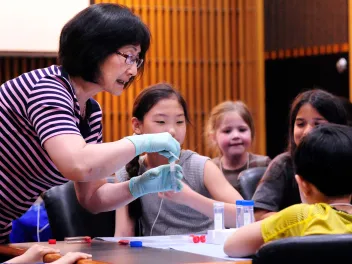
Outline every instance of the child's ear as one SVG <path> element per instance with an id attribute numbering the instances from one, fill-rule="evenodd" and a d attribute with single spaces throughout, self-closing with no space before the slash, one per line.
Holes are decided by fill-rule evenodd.
<path id="1" fill-rule="evenodd" d="M 311 187 L 310 183 L 306 182 L 301 176 L 296 174 L 295 177 L 297 183 L 299 187 L 301 194 L 303 194 L 305 198 L 306 197 L 310 194 L 312 190 L 311 191 Z"/>
<path id="2" fill-rule="evenodd" d="M 134 133 L 138 135 L 143 134 L 142 127 L 142 122 L 140 121 L 135 117 L 133 117 L 131 121 L 132 121 L 132 128 L 134 132 Z"/>

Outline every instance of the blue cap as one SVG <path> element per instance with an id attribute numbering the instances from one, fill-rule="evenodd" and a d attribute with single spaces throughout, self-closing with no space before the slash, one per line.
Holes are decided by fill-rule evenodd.
<path id="1" fill-rule="evenodd" d="M 236 200 L 236 205 L 243 205 L 243 200 Z"/>
<path id="2" fill-rule="evenodd" d="M 142 247 L 142 241 L 130 241 L 130 247 Z"/>
<path id="3" fill-rule="evenodd" d="M 242 203 L 243 206 L 254 206 L 254 201 L 252 200 L 243 200 Z"/>

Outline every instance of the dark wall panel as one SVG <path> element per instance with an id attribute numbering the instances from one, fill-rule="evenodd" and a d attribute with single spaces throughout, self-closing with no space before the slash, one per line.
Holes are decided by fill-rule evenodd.
<path id="1" fill-rule="evenodd" d="M 286 147 L 288 130 L 288 122 L 289 108 L 292 101 L 299 92 L 316 87 L 322 88 L 336 95 L 341 96 L 348 97 L 348 87 L 349 83 L 347 71 L 341 74 L 338 73 L 335 66 L 336 62 L 340 57 L 345 57 L 348 61 L 348 53 L 334 54 L 321 56 L 299 57 L 301 58 L 278 60 L 266 60 L 266 117 L 267 139 L 267 153 L 270 157 L 274 157 L 284 151 Z"/>
<path id="2" fill-rule="evenodd" d="M 273 51 L 281 49 L 303 48 L 323 45 L 348 43 L 348 11 L 347 4 L 348 0 L 264 0 L 265 38 L 265 51 Z"/>

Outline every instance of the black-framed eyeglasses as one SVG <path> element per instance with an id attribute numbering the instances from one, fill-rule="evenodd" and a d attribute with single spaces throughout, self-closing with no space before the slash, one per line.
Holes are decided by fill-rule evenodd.
<path id="1" fill-rule="evenodd" d="M 141 65 L 142 65 L 144 60 L 139 58 L 137 57 L 139 56 L 135 56 L 122 53 L 118 51 L 116 52 L 119 56 L 120 55 L 126 59 L 125 62 L 125 63 L 129 65 L 133 65 L 135 62 L 138 69 Z"/>

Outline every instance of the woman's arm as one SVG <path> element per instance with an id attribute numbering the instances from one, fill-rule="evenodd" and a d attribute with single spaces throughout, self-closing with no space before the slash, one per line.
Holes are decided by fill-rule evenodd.
<path id="1" fill-rule="evenodd" d="M 96 144 L 87 144 L 80 135 L 72 134 L 64 134 L 55 136 L 48 139 L 44 142 L 44 147 L 53 162 L 62 174 L 68 179 L 75 181 L 89 181 L 96 180 L 107 177 L 112 174 L 126 164 L 136 156 L 144 152 L 156 152 L 166 157 L 171 161 L 175 158 L 170 153 L 171 151 L 174 155 L 178 156 L 180 152 L 180 145 L 170 134 L 166 133 L 137 135 L 128 137 L 115 142 Z"/>
<path id="2" fill-rule="evenodd" d="M 115 210 L 115 209 L 126 205 L 136 199 L 132 195 L 129 188 L 129 181 L 124 182 L 120 183 L 108 183 L 104 180 L 98 180 L 100 181 L 84 182 L 74 182 L 76 193 L 77 198 L 81 205 L 92 213 L 96 213 Z"/>
<path id="3" fill-rule="evenodd" d="M 129 139 L 123 139 L 114 142 L 97 144 L 87 144 L 81 136 L 73 134 L 63 134 L 50 138 L 44 142 L 44 147 L 54 164 L 65 178 L 74 181 L 89 181 L 96 180 L 107 177 L 129 162 L 130 160 L 134 158 L 136 152 L 134 144 Z"/>
<path id="4" fill-rule="evenodd" d="M 178 203 L 181 203 L 190 207 L 195 210 L 196 210 L 210 218 L 214 218 L 213 206 L 214 202 L 219 201 L 225 202 L 224 209 L 224 221 L 226 227 L 236 227 L 236 212 L 235 201 L 243 199 L 239 193 L 233 188 L 216 165 L 210 160 L 205 163 L 204 170 L 204 185 L 208 190 L 211 195 L 214 199 L 210 199 L 194 191 L 190 187 L 183 183 L 184 187 L 182 192 L 178 193 L 169 192 L 158 195 Z"/>
<path id="5" fill-rule="evenodd" d="M 116 211 L 115 228 L 115 232 L 114 236 L 117 237 L 130 237 L 135 236 L 135 222 L 129 215 L 128 210 L 128 206 L 123 206 L 125 207 L 118 208 Z"/>
<path id="6" fill-rule="evenodd" d="M 149 193 L 153 193 L 169 191 L 173 189 L 173 179 L 170 174 L 170 165 L 162 165 L 144 172 L 142 175 L 134 177 L 127 181 L 119 183 L 107 183 L 103 180 L 92 182 L 75 182 L 75 187 L 78 199 L 81 204 L 89 210 L 93 212 L 110 211 L 127 204 L 139 197 Z M 182 178 L 182 167 L 178 165 L 175 165 L 175 179 L 177 182 L 177 189 L 179 192 L 182 188 L 180 181 Z"/>
<path id="7" fill-rule="evenodd" d="M 231 257 L 246 257 L 254 254 L 264 243 L 264 241 L 261 232 L 261 222 L 259 221 L 242 227 L 237 230 L 225 241 L 224 248 L 224 252 Z"/>

